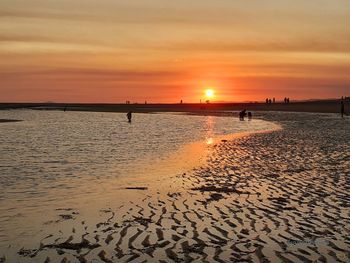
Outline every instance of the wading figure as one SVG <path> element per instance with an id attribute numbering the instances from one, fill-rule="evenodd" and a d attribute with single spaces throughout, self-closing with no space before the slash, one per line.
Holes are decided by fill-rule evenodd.
<path id="1" fill-rule="evenodd" d="M 131 123 L 132 115 L 132 111 L 129 111 L 127 114 L 127 118 L 129 123 Z"/>
<path id="2" fill-rule="evenodd" d="M 250 112 L 248 112 L 248 120 L 251 120 L 252 118 L 252 113 Z"/>
<path id="3" fill-rule="evenodd" d="M 246 116 L 246 109 L 245 109 L 239 113 L 239 118 L 242 122 L 243 121 L 245 116 Z"/>

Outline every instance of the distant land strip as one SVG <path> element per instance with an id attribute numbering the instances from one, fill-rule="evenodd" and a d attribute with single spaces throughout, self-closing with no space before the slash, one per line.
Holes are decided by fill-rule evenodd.
<path id="1" fill-rule="evenodd" d="M 105 112 L 125 112 L 130 111 L 143 113 L 158 112 L 178 112 L 201 113 L 208 113 L 227 111 L 239 111 L 245 109 L 248 111 L 275 111 L 298 112 L 332 113 L 336 113 L 340 112 L 340 100 L 334 100 L 318 100 L 298 102 L 282 103 L 273 103 L 269 104 L 256 102 L 257 103 L 188 103 L 166 104 L 144 104 L 140 103 L 122 104 L 92 103 L 0 103 L 0 110 L 17 109 L 53 110 L 80 111 Z M 350 105 L 350 100 L 348 99 L 344 101 L 346 113 L 349 113 Z"/>

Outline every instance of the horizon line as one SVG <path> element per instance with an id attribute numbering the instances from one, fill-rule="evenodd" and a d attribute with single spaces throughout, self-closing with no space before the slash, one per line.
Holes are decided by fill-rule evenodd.
<path id="1" fill-rule="evenodd" d="M 205 104 L 203 105 L 212 104 L 235 104 L 244 103 L 249 104 L 262 103 L 266 104 L 265 100 L 253 101 L 225 101 L 193 102 L 178 101 L 176 102 L 148 102 L 146 99 L 144 102 L 140 102 L 136 101 L 135 102 L 129 101 L 131 103 L 121 102 L 60 102 L 54 101 L 32 102 L 0 102 L 0 104 L 86 104 L 113 105 L 136 105 L 134 104 L 142 105 L 167 104 Z M 321 98 L 299 99 L 291 100 L 290 103 L 297 102 L 301 102 L 324 101 L 329 101 L 342 100 L 341 96 L 340 98 Z M 274 103 L 283 103 L 283 100 L 276 99 Z M 344 96 L 343 99 L 349 99 L 350 96 Z"/>

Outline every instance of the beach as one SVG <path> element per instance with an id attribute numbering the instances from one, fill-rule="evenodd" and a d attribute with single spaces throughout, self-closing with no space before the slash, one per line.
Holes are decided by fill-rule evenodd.
<path id="1" fill-rule="evenodd" d="M 221 139 L 210 146 L 212 150 L 205 163 L 196 168 L 171 177 L 163 176 L 150 178 L 146 185 L 137 185 L 137 181 L 118 192 L 104 206 L 91 204 L 87 210 L 76 207 L 57 207 L 53 213 L 53 220 L 46 223 L 38 235 L 36 245 L 27 246 L 15 251 L 8 248 L 8 255 L 0 256 L 2 262 L 11 262 L 10 255 L 24 262 L 348 262 L 350 258 L 350 190 L 350 150 L 349 139 L 350 121 L 334 114 L 262 113 L 261 118 L 280 124 L 281 128 L 273 131 L 245 134 L 228 139 Z"/>

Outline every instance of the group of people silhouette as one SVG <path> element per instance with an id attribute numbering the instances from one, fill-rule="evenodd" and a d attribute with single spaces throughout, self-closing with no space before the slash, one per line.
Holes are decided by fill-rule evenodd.
<path id="1" fill-rule="evenodd" d="M 284 99 L 284 103 L 289 103 L 289 97 L 287 98 L 286 96 Z"/>
<path id="2" fill-rule="evenodd" d="M 266 98 L 265 102 L 267 103 L 265 104 L 271 104 L 276 102 L 276 99 L 275 98 L 269 99 L 271 98 Z M 289 97 L 287 98 L 286 96 L 284 99 L 284 103 L 289 103 L 290 101 Z"/>
<path id="3" fill-rule="evenodd" d="M 266 100 L 266 104 L 276 103 L 275 102 L 275 98 L 274 98 L 271 100 L 270 98 L 266 98 L 265 102 Z"/>
<path id="4" fill-rule="evenodd" d="M 240 112 L 239 113 L 239 118 L 242 122 L 244 120 L 245 116 L 248 116 L 248 120 L 251 120 L 252 118 L 252 114 L 253 113 L 249 112 L 247 114 L 246 109 L 245 109 Z"/>

